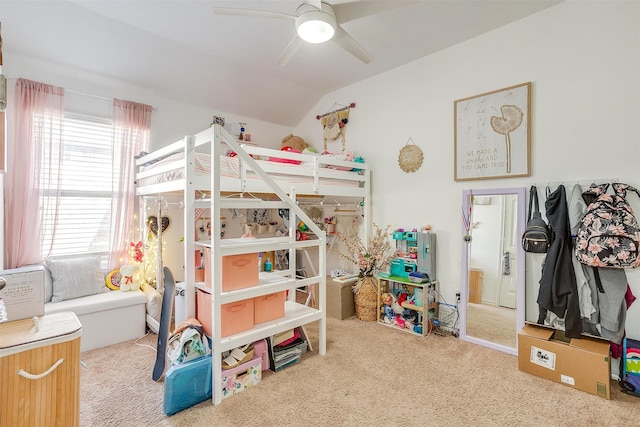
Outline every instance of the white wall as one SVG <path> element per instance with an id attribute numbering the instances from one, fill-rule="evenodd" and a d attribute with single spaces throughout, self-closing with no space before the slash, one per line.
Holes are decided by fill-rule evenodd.
<path id="1" fill-rule="evenodd" d="M 614 178 L 639 187 L 638 167 L 640 155 L 640 2 L 600 2 L 568 1 L 469 41 L 385 73 L 326 95 L 294 132 L 317 147 L 322 147 L 322 129 L 313 112 L 327 111 L 334 103 L 357 103 L 351 111 L 347 132 L 347 149 L 364 156 L 373 169 L 373 222 L 408 228 L 430 223 L 438 236 L 438 269 L 442 292 L 447 300 L 455 301 L 454 292 L 460 288 L 461 247 L 462 243 L 461 210 L 463 189 L 529 186 L 536 183 L 543 188 L 550 182 L 553 189 L 562 182 L 569 191 L 577 181 L 587 186 L 593 179 Z M 453 104 L 456 100 L 528 81 L 532 82 L 532 175 L 525 178 L 453 182 Z M 397 166 L 397 155 L 410 137 L 424 151 L 424 164 L 417 172 L 407 174 Z M 629 336 L 640 337 L 640 302 L 628 310 L 627 331 Z M 628 279 L 634 294 L 640 297 L 640 271 L 628 271 Z M 635 195 L 629 195 L 636 212 L 640 213 L 640 202 Z M 536 282 L 527 284 L 527 289 L 535 289 Z M 540 267 L 529 264 L 528 268 L 536 270 Z"/>
<path id="2" fill-rule="evenodd" d="M 215 110 L 205 107 L 183 103 L 165 97 L 160 93 L 131 85 L 126 82 L 48 63 L 33 58 L 12 54 L 5 54 L 3 69 L 5 75 L 9 77 L 8 86 L 9 98 L 7 114 L 11 115 L 13 94 L 16 79 L 20 77 L 63 87 L 67 90 L 111 98 L 117 98 L 149 104 L 156 107 L 152 116 L 151 149 L 155 149 L 176 141 L 187 135 L 196 133 L 210 126 L 213 115 L 223 116 L 229 122 L 247 122 L 247 131 L 253 135 L 253 141 L 264 147 L 279 148 L 282 138 L 292 132 L 291 128 L 266 122 L 248 117 L 242 117 L 225 112 L 222 106 Z M 84 96 L 71 92 L 66 96 L 81 99 L 78 103 L 99 104 L 107 105 L 103 107 L 99 110 L 111 114 L 111 99 L 101 99 L 90 96 Z"/>

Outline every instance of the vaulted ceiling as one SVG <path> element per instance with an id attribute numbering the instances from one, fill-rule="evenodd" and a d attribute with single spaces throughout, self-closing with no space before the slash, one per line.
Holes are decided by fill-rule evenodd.
<path id="1" fill-rule="evenodd" d="M 127 1 L 117 0 L 33 1 L 1 0 L 0 13 L 6 65 L 13 55 L 20 55 L 126 81 L 171 98 L 221 111 L 294 127 L 325 94 L 447 48 L 555 5 L 557 0 L 416 0 L 406 6 L 344 23 L 343 28 L 376 59 L 366 64 L 333 43 L 302 45 L 285 66 L 276 65 L 276 61 L 295 34 L 294 20 L 257 16 L 237 16 L 214 14 L 214 6 L 268 10 L 294 15 L 302 0 L 224 1 Z M 362 3 L 386 3 L 382 0 L 361 0 Z M 328 2 L 335 5 L 346 1 L 334 0 Z"/>

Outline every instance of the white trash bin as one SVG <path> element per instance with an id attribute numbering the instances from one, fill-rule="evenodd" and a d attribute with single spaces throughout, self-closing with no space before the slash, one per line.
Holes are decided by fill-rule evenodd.
<path id="1" fill-rule="evenodd" d="M 176 326 L 183 322 L 186 318 L 186 299 L 185 295 L 186 291 L 186 286 L 184 282 L 177 282 L 175 289 L 174 312 L 174 318 Z"/>

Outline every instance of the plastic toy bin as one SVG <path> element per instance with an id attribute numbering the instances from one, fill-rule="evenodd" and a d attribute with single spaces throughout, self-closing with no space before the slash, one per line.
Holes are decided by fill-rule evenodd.
<path id="1" fill-rule="evenodd" d="M 285 311 L 284 309 L 286 297 L 286 292 L 284 291 L 278 292 L 254 298 L 254 321 L 256 324 L 284 317 Z"/>
<path id="2" fill-rule="evenodd" d="M 221 337 L 225 337 L 231 335 L 251 329 L 254 325 L 254 299 L 248 299 L 221 305 Z M 197 287 L 196 292 L 196 317 L 203 326 L 205 334 L 212 337 L 212 318 L 211 295 L 210 291 L 201 287 Z"/>
<path id="3" fill-rule="evenodd" d="M 258 253 L 243 254 L 226 256 L 222 257 L 221 265 L 222 275 L 222 291 L 224 292 L 247 288 L 258 285 L 259 281 Z M 206 288 L 211 288 L 212 286 L 210 262 L 211 264 L 211 248 L 205 248 L 205 265 L 204 280 Z"/>

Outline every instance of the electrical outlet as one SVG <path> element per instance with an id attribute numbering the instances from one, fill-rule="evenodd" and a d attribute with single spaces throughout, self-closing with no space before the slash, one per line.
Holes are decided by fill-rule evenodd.
<path id="1" fill-rule="evenodd" d="M 456 291 L 456 300 L 457 304 L 460 304 L 461 300 L 461 295 L 460 291 Z"/>

